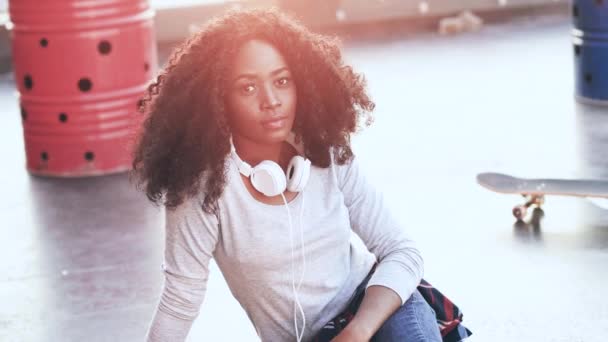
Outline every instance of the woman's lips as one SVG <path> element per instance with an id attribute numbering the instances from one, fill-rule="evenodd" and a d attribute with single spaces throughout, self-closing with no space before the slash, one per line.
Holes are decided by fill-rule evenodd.
<path id="1" fill-rule="evenodd" d="M 267 128 L 268 129 L 274 129 L 281 128 L 285 126 L 287 117 L 283 116 L 284 117 L 273 118 L 275 119 L 267 120 L 262 122 L 263 127 Z"/>

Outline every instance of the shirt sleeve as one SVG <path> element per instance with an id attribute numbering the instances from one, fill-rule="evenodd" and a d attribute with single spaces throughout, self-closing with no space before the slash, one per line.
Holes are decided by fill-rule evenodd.
<path id="1" fill-rule="evenodd" d="M 174 210 L 166 209 L 164 262 L 162 266 L 164 277 L 164 287 L 155 313 L 146 336 L 146 341 L 150 342 L 165 341 L 184 341 L 189 333 L 192 323 L 198 315 L 206 290 L 209 271 L 209 262 L 212 257 L 218 238 L 218 221 L 215 215 L 208 214 L 202 210 L 200 201 L 196 197 L 186 200 Z"/>
<path id="2" fill-rule="evenodd" d="M 360 169 L 358 160 L 355 155 L 350 161 L 343 165 L 336 165 L 337 169 L 338 182 L 343 194 L 345 204 L 348 209 L 352 229 L 361 239 L 378 260 L 377 268 L 367 284 L 367 288 L 373 285 L 381 285 L 391 289 L 399 295 L 403 305 L 416 289 L 423 277 L 423 260 L 415 243 L 408 235 L 405 229 L 396 219 L 385 204 L 382 193 L 371 184 Z"/>

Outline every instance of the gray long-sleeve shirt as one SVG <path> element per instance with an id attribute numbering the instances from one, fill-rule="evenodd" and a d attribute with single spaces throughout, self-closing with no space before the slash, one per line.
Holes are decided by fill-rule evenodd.
<path id="1" fill-rule="evenodd" d="M 159 304 L 146 336 L 148 341 L 184 341 L 204 299 L 211 257 L 216 261 L 232 293 L 245 310 L 262 341 L 295 341 L 292 283 L 292 261 L 296 268 L 296 286 L 302 265 L 300 241 L 300 211 L 303 207 L 301 226 L 303 230 L 306 270 L 298 295 L 306 317 L 305 341 L 311 339 L 325 323 L 344 309 L 358 284 L 364 279 L 377 258 L 379 264 L 367 286 L 382 285 L 395 291 L 404 303 L 411 295 L 421 280 L 423 272 L 423 261 L 414 243 L 383 202 L 382 194 L 367 181 L 360 169 L 356 157 L 344 165 L 334 164 L 332 155 L 332 164 L 328 169 L 312 166 L 310 178 L 304 191 L 296 196 L 289 204 L 293 225 L 293 261 L 290 240 L 290 230 L 285 206 L 265 204 L 255 199 L 248 191 L 233 160 L 227 158 L 227 184 L 219 201 L 220 215 L 210 215 L 201 210 L 202 194 L 187 200 L 175 210 L 166 210 L 166 241 L 163 267 L 165 280 Z M 353 231 L 359 236 L 367 248 L 351 240 Z M 301 328 L 301 316 L 298 321 Z"/>

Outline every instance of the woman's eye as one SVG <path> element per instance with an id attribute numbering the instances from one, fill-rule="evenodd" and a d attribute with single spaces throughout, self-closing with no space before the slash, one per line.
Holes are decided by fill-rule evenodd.
<path id="1" fill-rule="evenodd" d="M 255 86 L 252 84 L 247 84 L 241 87 L 241 89 L 246 93 L 250 93 L 254 91 L 255 90 Z"/>
<path id="2" fill-rule="evenodd" d="M 288 81 L 291 80 L 287 77 L 283 77 L 281 78 L 277 81 L 280 86 L 285 85 L 290 82 Z"/>

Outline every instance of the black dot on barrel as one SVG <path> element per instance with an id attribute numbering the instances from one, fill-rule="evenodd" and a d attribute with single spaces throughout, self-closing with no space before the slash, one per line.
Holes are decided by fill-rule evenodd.
<path id="1" fill-rule="evenodd" d="M 94 153 L 90 151 L 87 151 L 84 156 L 87 161 L 92 161 L 94 158 Z"/>
<path id="2" fill-rule="evenodd" d="M 87 91 L 91 90 L 92 86 L 92 82 L 87 78 L 81 78 L 78 83 L 78 85 L 79 89 L 83 92 L 87 92 Z"/>
<path id="3" fill-rule="evenodd" d="M 591 73 L 586 73 L 585 76 L 585 80 L 587 83 L 591 83 L 592 81 L 592 77 Z"/>
<path id="4" fill-rule="evenodd" d="M 98 50 L 102 55 L 106 55 L 110 53 L 112 48 L 111 43 L 105 40 L 102 40 L 98 45 Z"/>
<path id="5" fill-rule="evenodd" d="M 42 152 L 41 154 L 41 158 L 43 161 L 47 161 L 48 159 L 48 153 L 46 152 Z"/>
<path id="6" fill-rule="evenodd" d="M 579 45 L 575 45 L 574 47 L 574 51 L 577 57 L 578 56 L 579 56 L 581 52 L 581 47 Z"/>
<path id="7" fill-rule="evenodd" d="M 148 63 L 144 63 L 144 71 L 148 71 L 149 69 L 149 64 Z"/>
<path id="8" fill-rule="evenodd" d="M 598 6 L 602 6 L 604 4 L 604 0 L 595 0 L 595 1 Z"/>
<path id="9" fill-rule="evenodd" d="M 59 121 L 63 123 L 67 122 L 68 118 L 67 114 L 65 113 L 60 113 L 59 116 Z"/>
<path id="10" fill-rule="evenodd" d="M 24 77 L 24 85 L 26 89 L 31 90 L 33 87 L 33 80 L 31 76 L 32 75 L 26 74 Z"/>
<path id="11" fill-rule="evenodd" d="M 578 14 L 578 9 L 577 5 L 573 5 L 572 12 L 572 13 L 574 17 L 578 17 L 579 13 Z"/>
<path id="12" fill-rule="evenodd" d="M 23 106 L 20 107 L 21 115 L 22 119 L 25 120 L 27 119 L 27 112 Z"/>
<path id="13" fill-rule="evenodd" d="M 40 41 L 40 45 L 43 47 L 47 47 L 48 45 L 48 40 L 46 38 L 42 38 Z"/>

